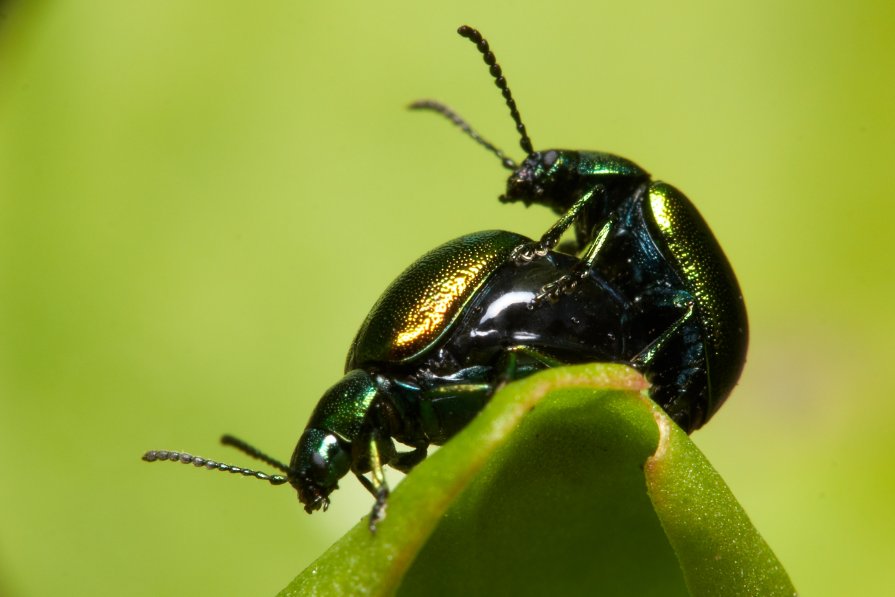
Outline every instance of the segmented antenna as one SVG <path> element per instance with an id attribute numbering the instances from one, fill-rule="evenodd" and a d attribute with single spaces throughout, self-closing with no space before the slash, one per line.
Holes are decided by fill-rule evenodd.
<path id="1" fill-rule="evenodd" d="M 226 434 L 221 437 L 221 444 L 233 447 L 243 452 L 251 457 L 262 461 L 287 474 L 291 474 L 291 469 L 287 466 L 279 461 L 269 456 L 247 443 L 229 434 Z"/>
<path id="2" fill-rule="evenodd" d="M 458 28 L 458 33 L 473 42 L 483 57 L 484 61 L 489 67 L 490 72 L 495 81 L 496 86 L 500 89 L 521 137 L 519 146 L 529 155 L 534 152 L 530 138 L 529 138 L 506 80 L 502 73 L 501 67 L 497 64 L 496 57 L 490 49 L 488 43 L 478 30 L 468 26 L 464 25 Z"/>
<path id="3" fill-rule="evenodd" d="M 175 451 L 153 450 L 145 453 L 142 458 L 146 462 L 165 461 L 179 462 L 209 469 L 252 477 L 269 482 L 272 486 L 281 485 L 287 482 L 289 478 L 279 475 L 270 475 L 263 472 L 218 462 L 201 457 Z M 225 435 L 221 441 L 226 445 L 231 445 L 256 458 L 274 466 L 289 475 L 290 470 L 279 462 L 265 455 L 251 446 L 231 436 Z"/>
<path id="4" fill-rule="evenodd" d="M 417 110 L 432 110 L 444 116 L 474 140 L 494 154 L 501 160 L 504 167 L 511 170 L 515 170 L 518 166 L 512 159 L 507 156 L 498 148 L 483 138 L 462 118 L 451 109 L 442 103 L 431 100 L 419 100 L 410 104 L 407 108 Z"/>

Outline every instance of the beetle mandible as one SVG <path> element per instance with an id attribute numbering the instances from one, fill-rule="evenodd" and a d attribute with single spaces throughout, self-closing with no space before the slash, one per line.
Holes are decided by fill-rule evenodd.
<path id="1" fill-rule="evenodd" d="M 650 395 L 687 433 L 701 426 L 715 413 L 737 382 L 744 362 L 748 335 L 745 307 L 734 273 L 706 223 L 686 197 L 669 184 L 654 181 L 634 162 L 607 153 L 561 150 L 535 151 L 496 58 L 479 31 L 465 25 L 457 31 L 476 45 L 508 105 L 527 156 L 519 166 L 443 104 L 428 100 L 413 103 L 410 108 L 433 110 L 447 117 L 512 170 L 502 201 L 546 205 L 561 216 L 538 241 L 507 231 L 484 231 L 463 236 L 428 252 L 401 274 L 385 291 L 362 324 L 349 350 L 344 377 L 325 393 L 312 414 L 288 465 L 227 434 L 221 440 L 285 474 L 273 475 L 173 451 L 147 451 L 143 460 L 171 460 L 293 485 L 306 511 L 326 510 L 340 479 L 351 471 L 376 499 L 370 518 L 371 531 L 383 517 L 389 491 L 383 469 L 387 465 L 406 472 L 425 458 L 428 446 L 445 443 L 477 415 L 498 386 L 546 368 L 575 363 L 606 361 L 628 363 L 643 373 L 652 384 Z M 564 232 L 574 227 L 577 255 L 555 250 Z M 400 453 L 395 441 L 412 448 Z"/>

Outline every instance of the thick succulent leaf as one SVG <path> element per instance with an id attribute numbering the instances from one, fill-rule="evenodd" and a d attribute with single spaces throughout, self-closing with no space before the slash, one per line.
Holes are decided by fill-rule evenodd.
<path id="1" fill-rule="evenodd" d="M 720 476 L 682 430 L 662 414 L 657 414 L 656 419 L 660 432 L 659 444 L 655 454 L 648 460 L 645 469 L 647 488 L 657 515 L 680 562 L 686 580 L 692 595 L 794 595 L 795 591 L 784 569 L 771 550 L 754 528 L 745 513 Z"/>
<path id="2" fill-rule="evenodd" d="M 631 595 L 792 595 L 794 591 L 785 573 L 719 477 L 686 436 L 645 395 L 646 383 L 634 370 L 618 365 L 588 365 L 549 370 L 508 386 L 496 394 L 486 409 L 461 433 L 407 476 L 390 497 L 386 519 L 372 535 L 364 519 L 283 590 L 283 595 L 454 595 L 460 593 L 538 594 L 559 592 Z"/>

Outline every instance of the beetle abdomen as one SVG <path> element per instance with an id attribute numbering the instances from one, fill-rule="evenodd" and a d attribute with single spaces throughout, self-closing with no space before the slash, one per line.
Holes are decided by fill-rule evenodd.
<path id="1" fill-rule="evenodd" d="M 509 262 L 495 272 L 481 292 L 477 294 L 453 329 L 448 340 L 438 345 L 455 356 L 461 366 L 492 362 L 493 357 L 510 347 L 523 346 L 541 351 L 568 363 L 618 361 L 623 352 L 624 331 L 622 325 L 624 310 L 622 298 L 596 271 L 581 279 L 574 292 L 564 296 L 557 302 L 532 309 L 532 302 L 545 285 L 573 271 L 579 260 L 571 256 L 552 252 L 546 256 L 522 266 Z"/>

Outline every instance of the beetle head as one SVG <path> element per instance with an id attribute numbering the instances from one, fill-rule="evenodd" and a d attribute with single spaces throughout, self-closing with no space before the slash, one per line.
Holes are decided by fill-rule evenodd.
<path id="1" fill-rule="evenodd" d="M 297 490 L 299 500 L 304 506 L 306 512 L 310 513 L 321 508 L 325 511 L 329 504 L 329 494 L 338 487 L 338 480 L 347 473 L 350 467 L 350 449 L 346 449 L 345 443 L 333 434 L 317 428 L 307 428 L 301 436 L 295 450 L 290 466 L 293 472 L 289 479 L 291 485 Z"/>
<path id="2" fill-rule="evenodd" d="M 563 152 L 555 150 L 531 153 L 510 176 L 507 181 L 507 192 L 499 198 L 503 202 L 523 202 L 527 207 L 533 203 L 552 205 L 554 196 L 562 191 L 570 168 L 568 152 Z"/>

